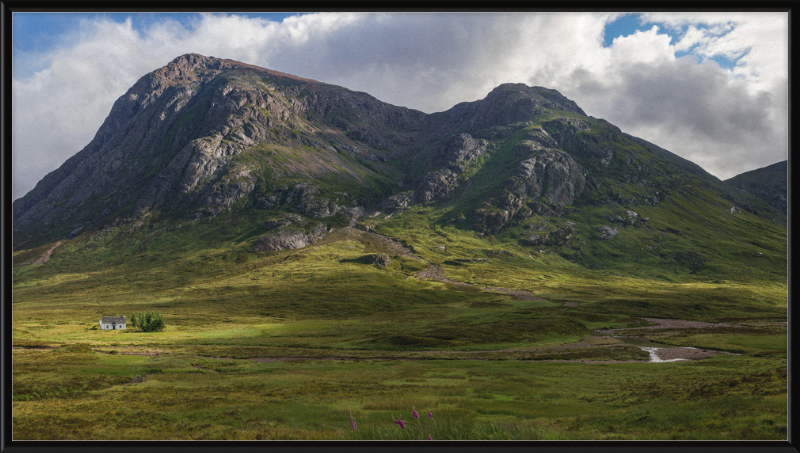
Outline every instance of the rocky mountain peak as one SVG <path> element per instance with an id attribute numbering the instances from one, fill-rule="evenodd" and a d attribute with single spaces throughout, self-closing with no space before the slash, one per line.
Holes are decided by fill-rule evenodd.
<path id="1" fill-rule="evenodd" d="M 368 211 L 378 209 L 391 215 L 415 204 L 449 203 L 457 207 L 452 219 L 483 233 L 496 234 L 532 216 L 560 216 L 568 206 L 590 203 L 655 204 L 686 178 L 664 150 L 660 155 L 604 121 L 587 117 L 577 104 L 555 90 L 518 83 L 501 84 L 481 100 L 459 104 L 444 112 L 431 114 L 387 104 L 367 94 L 231 60 L 188 53 L 144 76 L 117 100 L 93 141 L 13 204 L 15 248 L 28 247 L 67 236 L 72 231 L 89 231 L 119 222 L 139 222 L 151 215 L 176 222 L 218 216 L 222 211 L 255 212 L 265 215 L 291 214 L 300 217 L 269 233 L 276 240 L 261 244 L 267 249 L 313 242 L 333 228 L 355 224 Z M 622 185 L 639 185 L 633 196 Z"/>
<path id="2" fill-rule="evenodd" d="M 319 83 L 320 82 L 273 70 L 229 59 L 224 59 L 211 56 L 206 56 L 194 53 L 189 53 L 175 58 L 165 66 L 152 72 L 154 76 L 175 81 L 186 80 L 197 80 L 197 72 L 202 73 L 209 71 L 214 71 L 218 72 L 232 69 L 247 70 L 251 70 L 266 73 L 278 77 L 300 81 Z"/>
<path id="3" fill-rule="evenodd" d="M 573 101 L 567 98 L 555 89 L 550 89 L 536 86 L 532 87 L 522 83 L 506 83 L 498 86 L 489 93 L 484 101 L 489 102 L 497 102 L 506 103 L 510 101 L 520 102 L 524 100 L 531 105 L 552 109 L 564 110 L 580 114 L 586 116 L 585 112 Z"/>

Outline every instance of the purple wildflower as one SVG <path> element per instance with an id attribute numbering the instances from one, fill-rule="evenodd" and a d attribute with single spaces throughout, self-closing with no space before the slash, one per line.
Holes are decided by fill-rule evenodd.
<path id="1" fill-rule="evenodd" d="M 350 416 L 351 426 L 354 431 L 357 430 L 357 424 L 352 415 L 352 413 L 350 410 Z"/>
<path id="2" fill-rule="evenodd" d="M 401 419 L 395 420 L 393 416 L 392 415 L 393 422 L 401 426 L 402 429 L 406 428 L 405 427 L 405 421 Z"/>
<path id="3" fill-rule="evenodd" d="M 413 416 L 415 419 L 419 419 L 419 415 L 418 413 L 412 405 L 412 410 Z"/>
<path id="4" fill-rule="evenodd" d="M 429 434 L 428 439 L 428 440 L 432 440 L 431 436 Z"/>
<path id="5" fill-rule="evenodd" d="M 510 429 L 510 423 L 507 423 L 507 428 Z"/>
<path id="6" fill-rule="evenodd" d="M 433 415 L 431 411 L 429 409 L 428 414 L 429 418 L 432 419 L 433 419 Z"/>

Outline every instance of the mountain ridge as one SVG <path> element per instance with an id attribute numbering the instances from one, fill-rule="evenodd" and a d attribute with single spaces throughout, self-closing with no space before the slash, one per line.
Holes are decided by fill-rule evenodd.
<path id="1" fill-rule="evenodd" d="M 754 195 L 763 200 L 767 203 L 785 213 L 788 211 L 788 161 L 785 160 L 768 166 L 742 173 L 724 181 L 726 184 Z"/>
<path id="2" fill-rule="evenodd" d="M 755 197 L 724 184 L 698 166 L 644 140 L 629 135 L 604 120 L 590 117 L 575 103 L 554 90 L 520 84 L 501 84 L 479 100 L 457 104 L 447 111 L 429 114 L 381 102 L 371 95 L 230 60 L 188 54 L 143 77 L 119 98 L 90 144 L 41 181 L 28 195 L 14 202 L 14 249 L 28 249 L 73 234 L 91 235 L 107 225 L 128 224 L 133 232 L 155 222 L 167 225 L 213 218 L 224 212 L 248 212 L 269 220 L 256 222 L 245 248 L 253 253 L 305 247 L 340 227 L 381 228 L 380 219 L 400 216 L 414 206 L 437 208 L 437 222 L 475 232 L 479 236 L 505 235 L 525 247 L 545 248 L 588 266 L 598 265 L 592 256 L 613 255 L 607 242 L 634 224 L 654 232 L 640 212 L 649 207 L 664 209 L 678 197 L 706 197 L 724 211 L 736 209 L 783 225 L 785 216 Z M 631 229 L 631 240 L 650 241 Z M 694 242 L 681 242 L 683 248 L 698 248 Z"/>

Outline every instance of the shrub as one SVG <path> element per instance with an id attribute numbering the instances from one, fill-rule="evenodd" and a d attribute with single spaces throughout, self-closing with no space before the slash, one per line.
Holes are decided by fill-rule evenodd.
<path id="1" fill-rule="evenodd" d="M 158 313 L 149 311 L 141 314 L 134 314 L 131 318 L 131 324 L 140 330 L 146 332 L 163 331 L 165 327 L 165 322 L 162 316 Z"/>

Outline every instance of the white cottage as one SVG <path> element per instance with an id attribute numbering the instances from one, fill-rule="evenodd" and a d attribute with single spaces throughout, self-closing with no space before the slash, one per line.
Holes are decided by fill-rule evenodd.
<path id="1" fill-rule="evenodd" d="M 126 321 L 125 316 L 117 317 L 107 317 L 103 316 L 100 321 L 100 325 L 102 330 L 122 330 L 126 329 Z"/>

